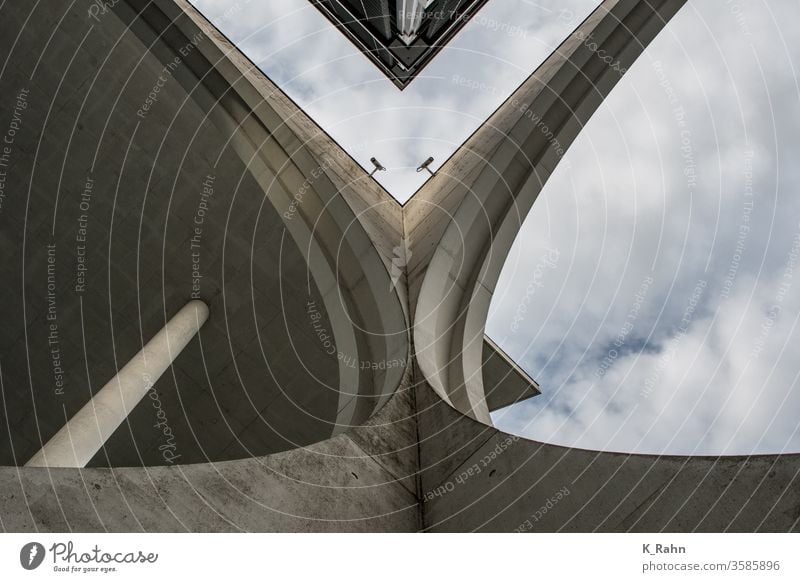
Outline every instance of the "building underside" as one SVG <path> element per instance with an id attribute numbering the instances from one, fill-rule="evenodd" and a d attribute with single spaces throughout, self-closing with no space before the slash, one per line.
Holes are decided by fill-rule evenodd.
<path id="1" fill-rule="evenodd" d="M 485 0 L 310 0 L 335 26 L 401 90 L 405 88 L 484 4 Z"/>
<path id="2" fill-rule="evenodd" d="M 0 455 L 0 523 L 6 531 L 792 531 L 800 529 L 799 456 L 681 457 L 622 454 L 566 448 L 507 435 L 493 427 L 488 412 L 538 393 L 538 387 L 483 335 L 492 292 L 514 238 L 562 154 L 625 72 L 684 2 L 605 0 L 405 206 L 401 206 L 185 0 L 123 0 L 102 11 L 93 0 L 55 7 L 14 1 L 1 6 L 0 131 L 14 130 L 1 152 L 4 186 L 0 219 L 3 295 L 0 305 L 0 373 L 2 392 Z M 206 303 L 209 318 L 93 457 L 84 468 L 23 466 L 192 299 Z M 558 494 L 557 510 L 531 517 Z"/>

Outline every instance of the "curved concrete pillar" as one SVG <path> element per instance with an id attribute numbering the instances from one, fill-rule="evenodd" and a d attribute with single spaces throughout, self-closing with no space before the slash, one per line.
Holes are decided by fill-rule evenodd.
<path id="1" fill-rule="evenodd" d="M 437 394 L 460 411 L 483 422 L 491 424 L 484 391 L 481 354 L 486 320 L 495 285 L 514 239 L 534 201 L 559 160 L 583 126 L 632 63 L 684 2 L 680 1 L 642 2 L 635 0 L 605 0 L 468 141 L 407 206 L 406 229 L 417 262 L 409 267 L 413 278 L 411 303 L 417 302 L 414 317 L 414 337 L 416 356 L 421 370 Z M 439 228 L 429 226 L 435 221 L 442 223 Z"/>
<path id="2" fill-rule="evenodd" d="M 227 136 L 229 144 L 264 191 L 264 199 L 283 219 L 285 227 L 306 260 L 308 277 L 320 291 L 339 357 L 339 413 L 333 433 L 364 422 L 374 410 L 385 404 L 399 385 L 409 361 L 408 325 L 401 301 L 402 286 L 392 285 L 386 267 L 391 263 L 390 247 L 400 223 L 387 229 L 384 224 L 393 218 L 380 210 L 386 201 L 375 200 L 375 183 L 345 155 L 334 156 L 340 149 L 328 147 L 325 156 L 315 141 L 331 142 L 304 114 L 185 0 L 129 0 L 113 7 L 116 13 L 146 45 L 166 62 L 180 57 L 185 65 L 175 76 L 192 100 L 206 112 L 207 118 Z M 373 208 L 363 208 L 363 199 L 354 205 L 360 212 L 356 215 L 350 201 L 363 190 L 373 190 Z M 368 215 L 378 213 L 383 229 L 369 224 L 377 219 Z M 179 51 L 192 43 L 195 48 L 183 57 Z M 387 361 L 405 364 L 387 366 Z M 341 176 L 347 176 L 349 183 L 343 183 Z M 199 37 L 206 41 L 191 43 Z"/>

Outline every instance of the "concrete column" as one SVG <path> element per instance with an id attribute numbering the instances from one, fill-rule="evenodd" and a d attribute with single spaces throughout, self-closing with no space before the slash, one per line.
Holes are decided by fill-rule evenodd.
<path id="1" fill-rule="evenodd" d="M 414 347 L 419 368 L 428 383 L 446 403 L 472 418 L 491 425 L 482 364 L 485 325 L 497 280 L 513 243 L 531 207 L 567 149 L 615 85 L 686 0 L 605 0 L 545 61 L 404 207 L 405 235 L 411 242 L 411 261 L 408 267 L 409 306 L 414 322 Z"/>
<path id="2" fill-rule="evenodd" d="M 210 314 L 207 305 L 199 300 L 192 300 L 183 307 L 117 374 L 38 452 L 25 464 L 29 467 L 84 467 L 103 445 L 197 333 Z"/>

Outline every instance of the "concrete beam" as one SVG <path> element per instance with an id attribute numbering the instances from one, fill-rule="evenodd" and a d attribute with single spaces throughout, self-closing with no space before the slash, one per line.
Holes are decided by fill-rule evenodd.
<path id="1" fill-rule="evenodd" d="M 532 378 L 520 367 L 498 346 L 487 335 L 484 339 L 482 366 L 485 384 L 487 405 L 490 412 L 491 412 L 536 396 L 541 393 L 537 382 Z"/>
<path id="2" fill-rule="evenodd" d="M 132 411 L 197 333 L 208 318 L 209 312 L 207 305 L 199 300 L 192 300 L 185 305 L 91 400 L 82 408 L 26 463 L 25 467 L 85 467 Z"/>

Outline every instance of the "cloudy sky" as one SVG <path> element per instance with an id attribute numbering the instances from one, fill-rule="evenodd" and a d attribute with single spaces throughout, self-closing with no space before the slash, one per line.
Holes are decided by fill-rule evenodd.
<path id="1" fill-rule="evenodd" d="M 800 452 L 800 334 L 796 329 L 800 315 L 800 198 L 797 194 L 800 152 L 800 85 L 794 67 L 800 63 L 800 6 L 797 2 L 690 1 L 636 63 L 580 135 L 538 199 L 510 255 L 495 296 L 487 332 L 541 383 L 543 395 L 494 414 L 497 426 L 534 439 L 592 449 L 681 454 Z M 425 178 L 413 169 L 431 154 L 439 165 L 597 4 L 586 0 L 565 1 L 492 0 L 403 93 L 398 90 L 304 0 L 226 3 L 215 0 L 193 1 L 209 17 L 364 166 L 373 154 L 391 170 L 377 176 L 398 199 L 406 200 Z"/>
<path id="2" fill-rule="evenodd" d="M 194 0 L 190 1 L 333 137 L 366 169 L 373 170 L 369 158 L 374 156 L 389 170 L 374 175 L 396 199 L 404 202 L 422 185 L 428 174 L 414 171 L 429 156 L 436 158 L 430 168 L 437 169 L 490 114 L 511 94 L 597 4 L 589 0 L 552 1 L 514 0 L 491 1 L 474 17 L 405 90 L 401 92 L 307 0 L 240 0 L 234 3 L 221 0 Z"/>

